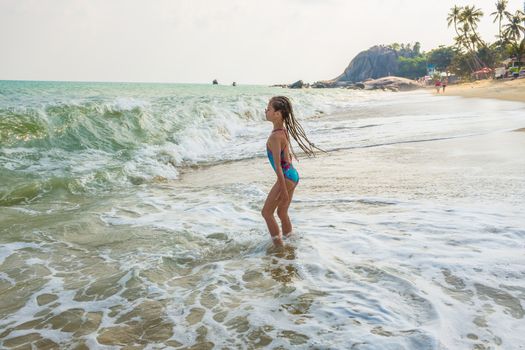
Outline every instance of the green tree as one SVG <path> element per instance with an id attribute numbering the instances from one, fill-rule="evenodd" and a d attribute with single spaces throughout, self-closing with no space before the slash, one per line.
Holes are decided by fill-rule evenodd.
<path id="1" fill-rule="evenodd" d="M 401 57 L 398 58 L 398 71 L 397 75 L 403 77 L 411 79 L 415 79 L 426 75 L 427 69 L 426 57 L 422 56 L 411 58 Z"/>
<path id="2" fill-rule="evenodd" d="M 478 25 L 484 13 L 474 5 L 466 6 L 453 6 L 447 15 L 447 25 L 454 28 L 456 36 L 454 37 L 455 47 L 446 48 L 442 46 L 428 53 L 428 62 L 436 65 L 437 70 L 450 70 L 460 76 L 469 77 L 471 72 L 486 66 L 495 67 L 505 56 L 505 52 L 517 58 L 520 63 L 525 55 L 525 12 L 518 10 L 512 15 L 508 10 L 508 0 L 495 0 L 495 11 L 490 14 L 493 18 L 493 23 L 498 22 L 498 41 L 492 44 L 483 41 L 478 32 Z"/>
<path id="3" fill-rule="evenodd" d="M 509 23 L 504 25 L 504 29 L 503 34 L 505 41 L 509 42 L 513 42 L 517 43 L 520 39 L 522 34 L 525 35 L 525 28 L 522 23 L 525 21 L 525 15 L 521 10 L 517 10 L 515 14 L 507 16 Z"/>
<path id="4" fill-rule="evenodd" d="M 473 5 L 462 7 L 454 6 L 450 11 L 447 18 L 447 22 L 449 27 L 453 24 L 457 36 L 454 39 L 459 51 L 466 50 L 466 57 L 470 57 L 470 71 L 477 70 L 487 65 L 481 61 L 477 54 L 478 48 L 486 46 L 486 45 L 477 32 L 477 27 L 480 20 L 484 13 Z"/>
<path id="5" fill-rule="evenodd" d="M 498 60 L 499 54 L 498 56 L 499 51 L 496 47 L 492 46 L 482 46 L 477 52 L 477 54 L 481 61 L 487 64 L 488 67 L 495 67 Z"/>
<path id="6" fill-rule="evenodd" d="M 488 63 L 493 67 L 494 67 L 498 66 L 501 61 L 509 57 L 506 48 L 506 47 L 502 41 L 498 40 L 487 47 L 489 48 L 492 53 L 493 57 L 493 61 L 492 64 Z"/>
<path id="7" fill-rule="evenodd" d="M 435 49 L 431 50 L 427 55 L 428 64 L 429 63 L 433 64 L 437 70 L 442 71 L 449 71 L 449 67 L 451 64 L 456 52 L 453 47 L 449 47 L 442 45 Z"/>
<path id="8" fill-rule="evenodd" d="M 522 41 L 518 44 L 516 43 L 512 45 L 512 50 L 514 55 L 515 53 L 518 62 L 520 62 L 519 69 L 518 67 L 518 72 L 520 71 L 522 66 L 521 63 L 523 62 L 525 55 L 525 38 L 521 40 Z"/>
<path id="9" fill-rule="evenodd" d="M 525 54 L 525 28 L 522 23 L 525 21 L 525 14 L 518 9 L 514 15 L 507 16 L 509 23 L 504 26 L 503 36 L 505 41 L 510 49 L 511 56 L 516 56 L 517 61 L 520 62 L 520 66 L 518 68 L 518 73 L 521 69 L 521 65 L 522 59 Z M 523 35 L 524 39 L 520 40 Z"/>
<path id="10" fill-rule="evenodd" d="M 414 46 L 413 47 L 413 52 L 415 56 L 413 57 L 417 57 L 421 55 L 421 44 L 419 42 L 415 42 Z"/>
<path id="11" fill-rule="evenodd" d="M 400 43 L 393 43 L 386 46 L 388 47 L 395 51 L 398 56 L 398 57 L 411 58 L 416 58 L 422 56 L 422 54 L 420 50 L 421 49 L 421 45 L 419 42 L 415 42 L 413 46 L 411 43 L 404 44 L 404 43 L 398 44 Z"/>
<path id="12" fill-rule="evenodd" d="M 478 9 L 473 5 L 471 6 L 465 6 L 462 11 L 460 15 L 460 22 L 468 24 L 468 32 L 466 33 L 469 37 L 469 39 L 472 44 L 473 49 L 475 49 L 479 46 L 487 46 L 476 31 L 478 24 L 483 16 L 483 12 L 479 9 Z"/>
<path id="13" fill-rule="evenodd" d="M 472 70 L 471 59 L 468 54 L 466 54 L 458 50 L 456 50 L 455 54 L 452 60 L 450 67 L 450 71 L 456 75 L 466 79 L 470 79 L 470 74 Z"/>
<path id="14" fill-rule="evenodd" d="M 394 43 L 387 46 L 393 49 L 393 50 L 397 52 L 398 51 L 400 50 L 400 44 L 398 43 Z"/>
<path id="15" fill-rule="evenodd" d="M 455 5 L 450 11 L 447 18 L 448 26 L 449 27 L 453 24 L 457 36 L 459 37 L 461 36 L 459 32 L 458 31 L 458 25 L 462 8 L 463 7 L 457 6 Z"/>
<path id="16" fill-rule="evenodd" d="M 502 20 L 506 17 L 512 16 L 511 15 L 507 10 L 507 8 L 508 0 L 497 0 L 496 5 L 495 3 L 496 9 L 497 10 L 489 15 L 494 16 L 494 20 L 493 22 L 494 24 L 497 20 L 499 23 L 498 22 L 499 32 L 499 37 L 498 35 L 500 46 L 502 46 L 503 39 L 502 34 Z"/>

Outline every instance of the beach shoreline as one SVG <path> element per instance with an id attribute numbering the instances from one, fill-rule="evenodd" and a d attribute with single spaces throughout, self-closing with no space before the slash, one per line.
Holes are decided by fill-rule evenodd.
<path id="1" fill-rule="evenodd" d="M 525 163 L 516 160 L 525 145 L 525 141 L 520 132 L 525 130 L 521 128 L 510 131 L 497 131 L 490 133 L 416 142 L 402 142 L 395 144 L 332 151 L 328 154 L 321 154 L 312 159 L 301 157 L 301 161 L 296 164 L 305 176 L 296 194 L 300 197 L 323 196 L 338 187 L 338 195 L 356 196 L 425 201 L 430 200 L 435 201 L 439 198 L 454 202 L 462 202 L 463 197 L 469 198 L 465 204 L 471 200 L 472 193 L 477 193 L 478 204 L 487 204 L 503 200 L 498 191 L 508 186 L 507 180 L 511 178 L 517 181 Z M 191 187 L 222 186 L 236 184 L 256 184 L 266 190 L 270 189 L 274 181 L 273 172 L 263 158 L 254 158 L 183 170 L 180 179 L 172 186 Z M 505 199 L 517 205 L 524 194 L 522 191 L 508 190 L 512 195 Z M 238 172 L 239 167 L 252 169 L 252 172 Z"/>
<path id="2" fill-rule="evenodd" d="M 438 95 L 445 96 L 449 95 L 471 98 L 481 98 L 505 100 L 521 102 L 525 102 L 525 79 L 521 78 L 520 79 L 508 80 L 492 80 L 494 79 L 480 80 L 467 83 L 455 84 L 447 86 L 445 93 L 441 93 Z M 432 88 L 435 95 L 435 90 L 433 86 Z"/>

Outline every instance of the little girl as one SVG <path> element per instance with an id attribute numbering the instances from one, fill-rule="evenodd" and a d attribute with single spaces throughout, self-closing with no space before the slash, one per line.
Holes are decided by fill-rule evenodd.
<path id="1" fill-rule="evenodd" d="M 277 176 L 277 180 L 270 191 L 267 197 L 262 211 L 262 215 L 266 221 L 270 234 L 275 245 L 283 245 L 282 236 L 274 216 L 275 209 L 282 224 L 282 232 L 287 238 L 292 232 L 292 227 L 290 219 L 288 215 L 288 210 L 295 188 L 299 181 L 299 174 L 292 164 L 292 155 L 297 158 L 291 147 L 289 136 L 290 134 L 305 153 L 309 156 L 314 156 L 314 148 L 323 151 L 308 140 L 303 129 L 294 116 L 292 106 L 290 101 L 287 97 L 281 96 L 276 96 L 271 98 L 265 111 L 267 120 L 273 122 L 273 129 L 266 144 L 268 158 Z"/>

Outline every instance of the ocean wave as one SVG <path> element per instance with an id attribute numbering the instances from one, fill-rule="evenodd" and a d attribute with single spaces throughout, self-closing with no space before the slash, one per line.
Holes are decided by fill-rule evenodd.
<path id="1" fill-rule="evenodd" d="M 271 96 L 283 94 L 281 89 L 261 87 L 220 88 L 186 85 L 35 83 L 18 83 L 15 89 L 4 89 L 0 98 L 0 149 L 1 169 L 9 170 L 20 186 L 17 190 L 3 189 L 4 204 L 27 200 L 59 190 L 78 191 L 97 191 L 162 179 L 168 180 L 177 179 L 180 167 L 201 163 L 211 163 L 256 157 L 261 154 L 267 131 L 264 110 Z M 298 91 L 286 90 L 285 94 L 293 100 L 296 115 L 307 129 L 321 116 L 361 105 L 366 101 L 377 99 L 376 93 L 312 90 Z M 65 179 L 76 186 L 48 186 L 52 179 Z"/>

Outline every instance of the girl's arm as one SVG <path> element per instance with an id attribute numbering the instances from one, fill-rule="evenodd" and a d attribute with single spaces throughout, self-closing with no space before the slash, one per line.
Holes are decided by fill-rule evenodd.
<path id="1" fill-rule="evenodd" d="M 277 176 L 277 181 L 279 185 L 280 193 L 279 199 L 283 201 L 288 200 L 288 193 L 284 175 L 281 165 L 281 147 L 282 139 L 277 135 L 271 135 L 268 142 L 270 150 L 271 150 L 275 167 L 275 171 Z"/>

